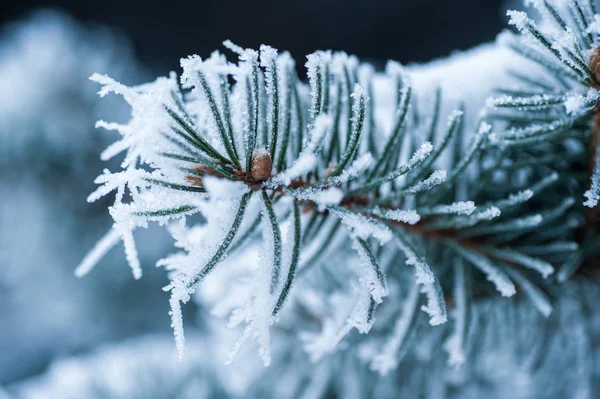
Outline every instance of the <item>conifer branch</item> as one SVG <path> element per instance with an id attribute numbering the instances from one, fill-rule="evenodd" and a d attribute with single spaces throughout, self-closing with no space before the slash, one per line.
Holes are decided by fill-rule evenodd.
<path id="1" fill-rule="evenodd" d="M 378 353 L 370 365 L 384 374 L 397 364 L 422 310 L 433 326 L 447 322 L 446 300 L 450 299 L 453 330 L 445 345 L 452 364 L 464 363 L 471 302 L 479 295 L 494 295 L 494 288 L 507 298 L 521 291 L 546 318 L 554 309 L 533 271 L 550 283 L 563 281 L 598 250 L 596 213 L 588 213 L 585 227 L 580 224 L 585 207 L 595 208 L 600 200 L 600 169 L 597 159 L 600 91 L 600 36 L 591 2 L 574 0 L 565 8 L 547 0 L 536 3 L 545 19 L 540 25 L 523 13 L 509 11 L 510 23 L 522 34 L 505 36 L 496 46 L 505 45 L 527 60 L 528 66 L 513 68 L 507 73 L 519 86 L 502 83 L 497 94 L 485 103 L 474 124 L 461 103 L 446 106 L 441 86 L 428 97 L 414 88 L 409 74 L 393 62 L 378 77 L 394 86 L 393 100 L 380 97 L 372 67 L 347 54 L 320 51 L 307 56 L 308 85 L 298 81 L 290 55 L 262 45 L 260 52 L 225 43 L 240 59 L 233 65 L 217 52 L 205 61 L 196 56 L 183 59 L 182 88 L 192 90 L 209 111 L 195 115 L 174 77 L 154 84 L 155 107 L 148 106 L 146 87 L 126 88 L 103 76 L 93 78 L 104 85 L 102 92 L 123 93 L 133 109 L 127 151 L 137 161 L 120 173 L 105 173 L 96 180 L 101 186 L 89 199 L 97 199 L 115 190 L 118 196 L 110 211 L 120 236 L 127 239 L 128 256 L 137 267 L 131 231 L 152 221 L 189 223 L 184 216 L 201 211 L 207 223 L 195 226 L 205 240 L 201 243 L 186 231 L 173 234 L 180 252 L 160 262 L 172 271 L 170 285 L 173 322 L 180 348 L 183 342 L 179 303 L 185 303 L 209 273 L 217 274 L 227 254 L 261 244 L 261 264 L 257 269 L 251 297 L 231 317 L 247 325 L 232 354 L 248 339 L 257 338 L 265 364 L 269 362 L 269 326 L 278 321 L 284 305 L 303 293 L 297 281 L 309 279 L 326 296 L 340 295 L 347 304 L 327 326 L 336 326 L 334 336 L 321 336 L 308 346 L 314 359 L 330 352 L 355 328 L 361 333 L 390 331 L 377 326 L 378 304 L 400 286 L 403 293 L 401 314 L 386 345 L 392 354 Z M 388 108 L 387 120 L 375 111 Z M 262 220 L 263 239 L 256 231 Z M 448 119 L 440 130 L 438 121 Z M 588 198 L 582 205 L 576 197 Z M 426 303 L 419 307 L 421 293 Z"/>

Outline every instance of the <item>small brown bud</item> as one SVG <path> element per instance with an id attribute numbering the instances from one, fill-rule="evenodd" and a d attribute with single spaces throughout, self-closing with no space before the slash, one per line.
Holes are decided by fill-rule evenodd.
<path id="1" fill-rule="evenodd" d="M 592 52 L 589 63 L 590 64 L 590 68 L 594 76 L 597 83 L 600 83 L 600 47 L 596 47 Z"/>
<path id="2" fill-rule="evenodd" d="M 251 166 L 251 175 L 254 181 L 262 181 L 266 180 L 271 177 L 272 167 L 272 161 L 269 152 L 263 148 L 254 150 Z"/>

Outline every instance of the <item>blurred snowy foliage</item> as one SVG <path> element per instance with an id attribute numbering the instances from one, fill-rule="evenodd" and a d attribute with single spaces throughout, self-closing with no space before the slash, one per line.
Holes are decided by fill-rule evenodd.
<path id="1" fill-rule="evenodd" d="M 18 384 L 8 391 L 14 391 L 16 399 L 44 399 L 49 398 L 72 399 L 156 399 L 175 398 L 179 399 L 214 398 L 222 398 L 227 396 L 227 387 L 223 372 L 213 361 L 211 343 L 201 336 L 190 336 L 188 343 L 197 355 L 180 363 L 174 355 L 172 337 L 165 335 L 152 335 L 129 340 L 117 344 L 103 345 L 85 355 L 57 360 L 44 375 Z"/>
<path id="2" fill-rule="evenodd" d="M 2 26 L 0 46 L 0 167 L 15 162 L 26 162 L 30 171 L 35 166 L 40 167 L 50 160 L 68 166 L 82 166 L 85 158 L 94 154 L 106 138 L 96 134 L 92 128 L 95 121 L 106 115 L 126 117 L 127 109 L 117 101 L 97 102 L 94 88 L 84 82 L 91 73 L 99 71 L 111 72 L 125 79 L 140 80 L 142 72 L 140 67 L 136 65 L 127 39 L 121 34 L 103 26 L 83 26 L 65 14 L 50 10 L 33 12 L 27 19 Z"/>
<path id="3" fill-rule="evenodd" d="M 508 301 L 497 298 L 481 301 L 473 305 L 471 315 L 471 328 L 468 332 L 467 361 L 462 367 L 449 367 L 443 343 L 452 333 L 451 325 L 433 331 L 421 324 L 411 338 L 412 346 L 402 354 L 402 360 L 397 369 L 383 376 L 369 369 L 372 352 L 377 350 L 381 338 L 376 336 L 366 342 L 348 345 L 339 352 L 316 363 L 309 362 L 300 347 L 288 346 L 278 349 L 271 368 L 265 369 L 263 376 L 256 378 L 246 397 L 343 398 L 388 398 L 392 397 L 423 398 L 495 398 L 499 399 L 526 398 L 595 398 L 600 386 L 600 370 L 598 366 L 600 335 L 600 315 L 595 304 L 600 293 L 597 280 L 581 279 L 568 283 L 558 295 L 554 313 L 548 320 L 526 301 Z"/>
<path id="4" fill-rule="evenodd" d="M 127 106 L 117 101 L 98 102 L 95 89 L 87 83 L 89 75 L 100 68 L 132 81 L 143 79 L 143 69 L 135 62 L 126 39 L 105 27 L 86 27 L 57 11 L 38 11 L 27 18 L 4 27 L 0 39 L 0 210 L 0 303 L 0 384 L 41 371 L 57 355 L 91 347 L 106 339 L 120 339 L 134 333 L 151 331 L 167 323 L 167 318 L 161 323 L 150 309 L 139 311 L 142 302 L 160 309 L 164 301 L 154 301 L 160 294 L 162 273 L 156 273 L 145 285 L 156 289 L 156 295 L 139 295 L 130 277 L 117 272 L 124 259 L 117 254 L 109 254 L 103 263 L 112 272 L 82 283 L 74 278 L 72 270 L 89 246 L 110 227 L 109 221 L 100 209 L 86 206 L 85 198 L 91 187 L 90 180 L 99 164 L 99 147 L 107 140 L 94 129 L 94 122 L 104 115 L 127 115 Z M 140 249 L 143 258 L 152 262 L 165 251 L 166 237 L 157 232 L 147 231 L 145 236 L 153 243 Z"/>
<path id="5" fill-rule="evenodd" d="M 274 334 L 274 355 L 272 367 L 262 369 L 255 356 L 244 356 L 231 366 L 223 366 L 215 357 L 232 334 L 204 336 L 188 335 L 188 356 L 181 362 L 177 362 L 171 337 L 165 336 L 150 336 L 102 347 L 88 354 L 56 361 L 44 375 L 11 386 L 7 389 L 17 399 L 66 398 L 209 398 L 225 397 L 238 398 L 388 398 L 392 397 L 521 399 L 564 398 L 593 398 L 600 387 L 600 371 L 598 367 L 600 336 L 600 314 L 595 304 L 600 292 L 598 281 L 580 278 L 568 283 L 558 295 L 553 316 L 547 319 L 525 301 L 508 301 L 496 298 L 478 302 L 472 309 L 472 330 L 468 334 L 468 361 L 463 368 L 448 367 L 445 353 L 439 349 L 452 329 L 448 328 L 431 333 L 421 325 L 412 338 L 414 345 L 404 355 L 404 360 L 395 372 L 382 376 L 371 369 L 367 359 L 379 342 L 378 336 L 357 346 L 350 345 L 336 354 L 314 363 L 309 360 L 301 347 L 289 344 L 291 331 L 281 330 Z"/>

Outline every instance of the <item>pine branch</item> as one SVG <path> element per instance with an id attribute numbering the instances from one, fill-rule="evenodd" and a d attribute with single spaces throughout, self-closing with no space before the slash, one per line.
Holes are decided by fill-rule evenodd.
<path id="1" fill-rule="evenodd" d="M 176 82 L 153 88 L 164 95 L 152 111 L 163 117 L 153 126 L 145 103 L 136 98 L 148 89 L 130 88 L 126 98 L 133 107 L 131 130 L 144 126 L 144 133 L 129 139 L 128 151 L 140 161 L 121 173 L 103 175 L 96 181 L 102 185 L 90 198 L 94 200 L 116 189 L 117 198 L 111 212 L 117 229 L 125 235 L 151 221 L 189 223 L 184 216 L 202 211 L 208 222 L 197 227 L 206 241 L 202 243 L 183 227 L 173 234 L 180 252 L 160 262 L 173 271 L 170 285 L 173 322 L 180 350 L 183 345 L 180 303 L 185 303 L 209 274 L 218 274 L 227 254 L 264 243 L 250 299 L 231 318 L 247 325 L 232 354 L 249 338 L 258 339 L 264 363 L 269 363 L 269 326 L 278 321 L 284 305 L 309 288 L 297 281 L 312 281 L 309 287 L 325 297 L 343 297 L 345 306 L 334 315 L 313 317 L 323 323 L 323 333 L 310 346 L 314 359 L 332 351 L 354 327 L 363 334 L 377 328 L 378 305 L 392 291 L 413 284 L 397 307 L 401 315 L 386 346 L 391 354 L 374 356 L 370 365 L 383 373 L 396 366 L 419 318 L 419 292 L 427 302 L 420 307 L 433 326 L 447 322 L 446 300 L 452 307 L 453 331 L 445 346 L 454 364 L 464 362 L 471 301 L 493 294 L 494 288 L 507 298 L 521 290 L 545 317 L 552 313 L 552 305 L 531 270 L 548 280 L 558 270 L 556 279 L 563 281 L 596 251 L 596 217 L 589 213 L 583 241 L 578 227 L 584 207 L 569 196 L 587 196 L 586 206 L 595 207 L 600 197 L 597 141 L 600 59 L 591 5 L 576 0 L 567 8 L 545 0 L 536 4 L 559 33 L 515 11 L 508 14 L 521 34 L 505 43 L 544 72 L 543 76 L 531 75 L 529 68 L 512 68 L 509 74 L 520 86 L 501 85 L 473 124 L 461 105 L 447 116 L 441 87 L 435 90 L 431 101 L 413 87 L 409 74 L 393 62 L 379 78 L 394 83 L 394 99 L 379 99 L 372 67 L 345 53 L 317 52 L 308 56 L 308 86 L 298 81 L 290 56 L 263 45 L 260 52 L 225 43 L 240 59 L 233 65 L 217 52 L 206 61 L 194 56 L 183 60 L 182 88 L 192 90 L 209 111 L 195 115 Z M 103 92 L 125 90 L 102 78 Z M 437 122 L 446 117 L 449 123 L 440 130 Z M 376 112 L 388 108 L 388 121 Z M 262 220 L 263 239 L 255 233 Z M 589 176 L 592 187 L 584 193 Z"/>

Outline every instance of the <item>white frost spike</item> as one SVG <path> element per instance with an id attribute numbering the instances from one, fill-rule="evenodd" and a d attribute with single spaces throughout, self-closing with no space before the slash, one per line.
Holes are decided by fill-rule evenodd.
<path id="1" fill-rule="evenodd" d="M 420 212 L 424 214 L 432 214 L 439 215 L 446 214 L 469 215 L 475 211 L 476 207 L 474 201 L 460 201 L 449 205 L 440 205 L 425 209 L 426 210 Z"/>
<path id="2" fill-rule="evenodd" d="M 77 267 L 74 272 L 75 276 L 79 278 L 83 277 L 88 274 L 103 257 L 120 241 L 120 237 L 117 231 L 111 228 L 96 244 Z"/>
<path id="3" fill-rule="evenodd" d="M 308 77 L 311 90 L 312 103 L 311 110 L 311 116 L 314 117 L 319 110 L 320 105 L 317 93 L 323 88 L 319 86 L 318 77 L 319 73 L 324 75 L 325 71 L 325 63 L 329 61 L 331 57 L 329 52 L 318 51 L 307 56 L 307 61 L 305 65 L 307 69 L 307 77 Z"/>
<path id="4" fill-rule="evenodd" d="M 543 216 L 541 214 L 537 214 L 531 216 L 520 218 L 514 221 L 517 228 L 525 228 L 538 226 L 543 220 Z"/>
<path id="5" fill-rule="evenodd" d="M 447 312 L 442 289 L 437 278 L 432 284 L 422 285 L 421 292 L 422 293 L 426 294 L 427 300 L 427 305 L 422 306 L 421 309 L 430 316 L 430 325 L 435 326 L 443 324 L 447 322 Z"/>
<path id="6" fill-rule="evenodd" d="M 131 143 L 131 139 L 132 133 L 130 128 L 126 125 L 121 124 L 113 122 L 109 122 L 102 120 L 98 120 L 95 124 L 95 128 L 101 128 L 110 131 L 115 131 L 119 132 L 123 136 L 129 136 L 128 139 L 118 140 L 110 145 L 102 152 L 100 157 L 102 161 L 106 161 L 110 159 L 121 152 L 129 147 Z"/>
<path id="7" fill-rule="evenodd" d="M 131 107 L 131 119 L 127 124 L 122 125 L 100 121 L 96 126 L 118 131 L 123 137 L 108 147 L 101 155 L 102 159 L 106 159 L 126 150 L 126 156 L 122 163 L 123 167 L 130 166 L 135 168 L 143 157 L 145 163 L 150 163 L 156 160 L 156 149 L 154 145 L 162 131 L 168 130 L 168 121 L 164 118 L 165 114 L 162 104 L 171 104 L 173 100 L 170 94 L 176 81 L 174 77 L 166 78 L 159 78 L 155 81 L 145 85 L 134 87 L 125 86 L 104 75 L 94 74 L 90 79 L 104 85 L 99 93 L 102 97 L 111 92 L 121 95 Z"/>
<path id="8" fill-rule="evenodd" d="M 369 99 L 367 95 L 364 87 L 358 83 L 355 83 L 353 91 L 350 96 L 353 100 L 352 109 L 352 121 L 355 126 L 361 113 L 361 108 Z"/>
<path id="9" fill-rule="evenodd" d="M 418 183 L 411 187 L 406 190 L 409 193 L 414 194 L 431 189 L 433 187 L 442 183 L 446 180 L 447 172 L 444 170 L 439 170 L 433 172 L 428 178 Z"/>
<path id="10" fill-rule="evenodd" d="M 395 220 L 393 221 L 403 222 L 412 225 L 416 224 L 420 221 L 420 217 L 418 213 L 414 210 L 399 210 L 401 209 L 394 210 L 390 210 L 386 209 L 382 210 L 380 209 L 376 209 L 376 212 L 379 216 L 389 220 Z"/>
<path id="11" fill-rule="evenodd" d="M 273 90 L 274 84 L 277 84 L 273 80 L 273 66 L 276 61 L 277 57 L 277 50 L 264 44 L 260 46 L 260 65 L 265 68 L 267 72 L 265 75 L 266 86 L 265 88 L 267 93 L 271 94 Z"/>
<path id="12" fill-rule="evenodd" d="M 359 214 L 340 207 L 330 207 L 329 209 L 337 216 L 341 219 L 342 223 L 348 228 L 353 235 L 362 239 L 366 239 L 372 236 L 373 237 L 379 240 L 382 245 L 389 241 L 392 237 L 392 232 L 387 226 L 370 217 Z"/>
<path id="13" fill-rule="evenodd" d="M 352 179 L 356 178 L 362 173 L 371 165 L 373 161 L 373 157 L 370 153 L 366 153 L 362 155 L 352 163 L 350 168 L 344 169 L 344 171 L 338 176 L 328 179 L 329 184 L 334 185 L 338 185 L 346 182 Z"/>
<path id="14" fill-rule="evenodd" d="M 123 241 L 125 249 L 126 258 L 131 268 L 133 276 L 136 280 L 142 278 L 142 271 L 139 259 L 138 254 L 133 236 L 133 231 L 127 228 L 123 228 L 117 224 L 115 227 L 118 231 Z"/>
<path id="15" fill-rule="evenodd" d="M 375 261 L 374 259 L 375 265 L 369 255 L 356 239 L 352 239 L 352 247 L 359 255 L 360 282 L 368 291 L 375 302 L 380 303 L 382 302 L 382 298 L 388 295 L 386 283 L 385 275 L 378 276 L 376 270 L 380 270 L 376 259 Z"/>
<path id="16" fill-rule="evenodd" d="M 527 189 L 514 194 L 509 194 L 509 198 L 505 200 L 500 202 L 503 207 L 506 207 L 516 205 L 527 201 L 533 197 L 534 193 L 531 189 Z"/>
<path id="17" fill-rule="evenodd" d="M 359 293 L 354 307 L 347 320 L 347 324 L 355 328 L 362 334 L 367 334 L 370 330 L 372 326 L 372 320 L 369 320 L 369 310 L 371 301 L 372 293 L 367 290 L 363 290 Z"/>
<path id="18" fill-rule="evenodd" d="M 477 224 L 482 221 L 488 220 L 488 221 L 498 217 L 501 215 L 501 211 L 498 207 L 494 206 L 490 206 L 490 207 L 482 211 L 471 214 L 466 217 L 464 216 L 458 216 L 448 223 L 442 223 L 443 227 L 468 227 L 473 226 Z"/>
<path id="19" fill-rule="evenodd" d="M 273 127 L 275 122 L 274 119 L 277 118 L 279 123 L 280 114 L 278 110 L 274 108 L 273 97 L 278 88 L 281 83 L 281 78 L 277 73 L 279 68 L 279 64 L 277 61 L 277 50 L 269 46 L 261 45 L 260 50 L 260 58 L 261 66 L 265 67 L 265 91 L 270 96 L 269 105 L 267 111 L 267 124 Z M 280 108 L 281 104 L 277 106 Z"/>
<path id="20" fill-rule="evenodd" d="M 122 95 L 128 102 L 135 96 L 135 92 L 130 88 L 118 82 L 104 74 L 94 73 L 89 79 L 93 81 L 99 83 L 103 86 L 98 93 L 101 98 L 112 92 L 116 94 Z"/>
<path id="21" fill-rule="evenodd" d="M 518 11 L 512 10 L 507 11 L 507 16 L 509 16 L 509 24 L 514 25 L 517 29 L 523 33 L 525 33 L 527 26 L 534 23 L 527 15 L 525 12 Z"/>
<path id="22" fill-rule="evenodd" d="M 177 350 L 179 360 L 181 361 L 183 359 L 185 348 L 185 339 L 183 325 L 183 320 L 181 311 L 180 302 L 174 295 L 171 295 L 170 301 L 171 310 L 169 313 L 171 317 L 171 326 L 173 329 Z"/>
<path id="23" fill-rule="evenodd" d="M 380 352 L 374 356 L 371 365 L 371 370 L 377 371 L 382 375 L 387 375 L 392 370 L 396 369 L 400 360 L 399 351 L 406 343 L 415 314 L 419 298 L 419 288 L 415 283 L 411 288 L 404 302 L 400 316 L 395 323 L 393 332 L 388 340 Z"/>
<path id="24" fill-rule="evenodd" d="M 181 86 L 185 88 L 190 88 L 195 86 L 198 87 L 200 86 L 198 76 L 199 71 L 201 71 L 203 67 L 203 62 L 202 58 L 197 55 L 192 55 L 180 59 L 180 65 L 183 71 L 180 77 Z"/>
<path id="25" fill-rule="evenodd" d="M 585 96 L 581 94 L 577 93 L 573 93 L 568 96 L 564 103 L 566 110 L 569 115 L 578 115 L 587 112 L 591 109 L 597 104 L 600 99 L 600 91 L 593 88 L 590 88 Z"/>
<path id="26" fill-rule="evenodd" d="M 415 278 L 416 284 L 421 285 L 428 285 L 433 284 L 435 280 L 435 276 L 431 269 L 429 265 L 420 258 L 413 250 L 410 246 L 397 236 L 394 237 L 394 242 L 398 248 L 402 251 L 406 258 L 406 264 L 415 267 Z"/>
<path id="27" fill-rule="evenodd" d="M 596 207 L 600 201 L 600 175 L 594 175 L 593 178 L 591 188 L 584 193 L 584 196 L 588 199 L 582 203 L 587 207 L 592 208 Z"/>
<path id="28" fill-rule="evenodd" d="M 247 342 L 251 335 L 252 329 L 250 325 L 247 325 L 244 330 L 240 337 L 236 340 L 233 346 L 230 350 L 228 354 L 224 363 L 227 365 L 232 364 L 240 350 L 243 345 Z"/>
<path id="29" fill-rule="evenodd" d="M 318 71 L 322 65 L 321 55 L 317 52 L 307 55 L 307 61 L 305 65 L 307 69 L 307 75 L 311 89 L 311 92 L 314 93 L 317 91 L 317 77 Z"/>
<path id="30" fill-rule="evenodd" d="M 319 213 L 320 212 L 324 211 L 328 206 L 337 205 L 340 203 L 344 196 L 344 194 L 342 190 L 336 187 L 330 187 L 324 190 L 316 189 L 309 189 L 300 191 L 296 194 L 295 192 L 294 195 L 295 197 L 301 200 L 307 200 L 315 202 L 317 205 Z"/>
<path id="31" fill-rule="evenodd" d="M 228 49 L 237 54 L 240 55 L 240 56 L 244 54 L 245 50 L 240 46 L 235 44 L 230 40 L 228 39 L 223 42 L 224 47 L 228 48 Z"/>
<path id="32" fill-rule="evenodd" d="M 480 213 L 479 216 L 478 220 L 491 220 L 500 216 L 501 212 L 497 207 L 493 206 L 489 208 Z"/>
<path id="33" fill-rule="evenodd" d="M 587 199 L 583 204 L 583 205 L 593 209 L 600 201 L 600 160 L 600 145 L 597 145 L 596 150 L 595 156 L 596 162 L 595 161 L 594 171 L 591 177 L 591 185 L 590 189 L 585 192 L 584 195 Z"/>
<path id="34" fill-rule="evenodd" d="M 564 103 L 566 111 L 570 115 L 577 114 L 581 112 L 584 108 L 585 100 L 584 96 L 580 94 L 574 94 L 568 96 Z"/>
<path id="35" fill-rule="evenodd" d="M 473 213 L 476 207 L 473 201 L 468 201 L 462 202 L 456 202 L 452 204 L 447 206 L 441 205 L 441 210 L 440 208 L 441 213 L 455 213 L 461 215 L 469 215 Z"/>
<path id="36" fill-rule="evenodd" d="M 573 49 L 578 49 L 577 38 L 571 28 L 567 28 L 567 29 L 554 39 L 554 41 L 552 44 L 552 48 L 558 51 L 561 57 L 563 62 L 567 63 L 573 68 L 581 72 L 586 73 L 587 71 L 579 66 L 577 61 L 581 61 L 581 57 L 570 55 L 574 53 Z"/>
<path id="37" fill-rule="evenodd" d="M 409 161 L 407 165 L 409 170 L 413 168 L 417 164 L 422 162 L 426 158 L 430 155 L 433 150 L 433 146 L 430 142 L 426 141 L 419 148 L 413 155 Z M 445 173 L 444 176 L 445 179 Z"/>
<path id="38" fill-rule="evenodd" d="M 121 189 L 128 183 L 132 183 L 138 181 L 142 176 L 149 175 L 146 171 L 134 169 L 128 169 L 122 172 L 114 173 L 110 173 L 106 168 L 101 176 L 100 174 L 93 182 L 100 185 L 97 189 L 88 196 L 87 201 L 91 203 L 96 201 L 116 189 Z"/>

